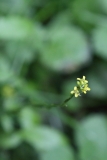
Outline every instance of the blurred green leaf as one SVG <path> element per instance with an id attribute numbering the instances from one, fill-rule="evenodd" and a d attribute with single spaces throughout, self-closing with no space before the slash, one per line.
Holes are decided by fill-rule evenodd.
<path id="1" fill-rule="evenodd" d="M 31 107 L 30 109 L 30 105 L 29 107 L 23 108 L 20 112 L 18 116 L 19 121 L 22 128 L 29 129 L 35 127 L 36 124 L 40 123 L 40 118 L 36 111 L 34 111 Z"/>
<path id="2" fill-rule="evenodd" d="M 78 28 L 73 26 L 66 25 L 62 25 L 64 26 L 58 24 L 58 25 L 56 24 L 48 29 L 47 35 L 47 39 L 44 46 L 41 54 L 41 58 L 43 63 L 50 68 L 60 71 L 67 72 L 69 72 L 73 70 L 77 70 L 80 66 L 88 62 L 90 58 L 89 50 L 87 40 L 85 34 Z"/>
<path id="3" fill-rule="evenodd" d="M 4 55 L 0 55 L 0 82 L 4 82 L 8 80 L 9 80 L 9 79 L 14 77 L 14 74 L 12 70 L 11 69 L 10 64 L 8 60 L 9 59 L 6 59 Z"/>
<path id="4" fill-rule="evenodd" d="M 98 3 L 96 3 L 96 0 L 95 1 L 89 0 L 91 1 L 87 0 L 75 0 L 74 2 L 73 0 L 73 5 L 71 7 L 74 20 L 76 22 L 85 29 L 88 30 L 90 30 L 92 28 L 93 16 L 89 16 L 91 15 L 87 13 L 92 13 L 92 11 L 96 12 L 94 11 L 99 10 L 98 7 Z"/>
<path id="5" fill-rule="evenodd" d="M 55 148 L 59 146 L 61 146 L 67 143 L 66 142 L 64 135 L 63 137 L 58 131 L 57 131 L 48 127 L 44 126 L 34 126 L 36 127 L 31 129 L 25 130 L 22 131 L 22 136 L 24 140 L 25 141 L 32 145 L 34 147 L 40 150 L 47 151 Z"/>
<path id="6" fill-rule="evenodd" d="M 102 59 L 107 59 L 107 47 L 106 43 L 107 39 L 107 31 L 106 33 L 107 27 L 107 22 L 103 22 L 105 23 L 101 23 L 101 25 L 94 29 L 92 33 L 93 46 L 96 52 L 94 53 L 100 57 L 104 58 Z"/>
<path id="7" fill-rule="evenodd" d="M 95 116 L 94 115 L 86 118 L 79 123 L 77 128 L 76 131 L 77 138 L 77 142 L 79 149 L 79 155 L 82 160 L 96 160 L 94 159 L 101 160 L 106 160 L 107 158 L 107 121 L 105 117 L 101 115 Z"/>
<path id="8" fill-rule="evenodd" d="M 102 9 L 103 12 L 107 14 L 107 1 L 105 0 L 98 0 L 100 1 L 100 5 Z"/>
<path id="9" fill-rule="evenodd" d="M 0 0 L 0 10 L 1 12 L 10 14 L 14 13 L 23 14 L 21 13 L 26 13 L 28 9 L 28 4 L 29 0 L 17 0 L 19 1 L 13 0 L 8 0 L 10 1 L 6 0 Z M 12 7 L 13 6 L 15 7 Z"/>
<path id="10" fill-rule="evenodd" d="M 7 40 L 22 40 L 28 38 L 30 38 L 28 37 L 32 34 L 34 27 L 33 29 L 33 25 L 31 21 L 24 18 L 15 17 L 11 17 L 5 18 L 6 17 L 1 17 L 0 20 L 0 39 Z"/>
<path id="11" fill-rule="evenodd" d="M 107 71 L 106 73 L 107 67 L 107 63 L 103 61 L 100 60 L 99 62 L 99 59 L 97 63 L 97 60 L 95 64 L 94 62 L 93 70 L 89 70 L 91 71 L 89 73 L 88 71 L 87 78 L 89 81 L 89 85 L 91 89 L 91 92 L 87 93 L 92 97 L 95 97 L 101 99 L 106 98 L 107 87 L 106 82 L 107 84 Z"/>
<path id="12" fill-rule="evenodd" d="M 87 31 L 91 29 L 95 26 L 97 26 L 97 21 L 98 23 L 99 18 L 102 18 L 100 17 L 104 15 L 101 13 L 105 13 L 103 12 L 107 13 L 107 4 L 106 0 L 93 0 L 95 1 L 91 0 L 75 0 L 73 3 L 72 8 L 72 12 L 75 23 L 76 22 L 81 26 Z"/>
<path id="13" fill-rule="evenodd" d="M 104 83 L 102 79 L 100 79 L 97 77 L 96 76 L 96 75 L 92 73 L 89 78 L 89 82 L 91 89 L 91 93 L 88 94 L 92 96 L 92 97 L 101 98 L 105 98 L 106 96 L 106 90 L 107 90 Z"/>
<path id="14" fill-rule="evenodd" d="M 13 133 L 11 134 L 1 134 L 0 137 L 0 147 L 5 148 L 3 149 L 8 149 L 17 147 L 22 141 L 21 137 L 19 133 Z"/>
<path id="15" fill-rule="evenodd" d="M 5 111 L 13 111 L 13 112 L 18 109 L 19 109 L 21 105 L 22 105 L 21 100 L 17 99 L 19 98 L 14 97 L 10 97 L 8 98 L 9 97 L 5 98 L 3 103 Z"/>
<path id="16" fill-rule="evenodd" d="M 70 147 L 65 145 L 65 146 L 58 147 L 52 150 L 46 152 L 46 151 L 41 153 L 41 160 L 74 160 L 74 157 L 72 148 L 70 148 Z"/>
<path id="17" fill-rule="evenodd" d="M 3 115 L 1 118 L 1 123 L 3 128 L 5 132 L 9 132 L 13 131 L 13 121 L 11 117 L 7 115 Z"/>

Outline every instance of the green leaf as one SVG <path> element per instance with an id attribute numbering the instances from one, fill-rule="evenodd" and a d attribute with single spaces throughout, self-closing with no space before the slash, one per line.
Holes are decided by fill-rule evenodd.
<path id="1" fill-rule="evenodd" d="M 7 115 L 3 115 L 1 118 L 1 123 L 3 128 L 5 132 L 9 132 L 13 131 L 13 121 L 11 117 Z"/>
<path id="2" fill-rule="evenodd" d="M 104 58 L 102 59 L 107 59 L 107 42 L 106 44 L 107 40 L 107 22 L 106 22 L 102 24 L 100 24 L 102 25 L 98 27 L 93 30 L 92 35 L 93 45 L 96 52 L 94 53 L 100 57 Z"/>
<path id="3" fill-rule="evenodd" d="M 0 135 L 0 147 L 5 148 L 3 149 L 8 149 L 16 147 L 20 144 L 22 140 L 20 134 L 18 133 L 14 133 L 10 134 L 4 134 Z"/>
<path id="4" fill-rule="evenodd" d="M 29 37 L 32 33 L 33 30 L 33 26 L 32 22 L 29 21 L 23 18 L 14 17 L 10 17 L 6 18 L 2 17 L 0 19 L 0 39 L 9 40 L 22 40 L 28 38 L 29 38 Z"/>
<path id="5" fill-rule="evenodd" d="M 98 116 L 91 116 L 86 118 L 78 124 L 78 126 L 76 130 L 77 140 L 78 145 L 79 149 L 79 153 L 80 159 L 85 160 L 96 160 L 94 159 L 101 160 L 106 160 L 107 158 L 107 122 L 104 116 L 100 115 L 96 115 Z"/>
<path id="6" fill-rule="evenodd" d="M 78 66 L 80 69 L 80 66 L 88 62 L 90 58 L 89 50 L 87 40 L 85 35 L 82 31 L 82 30 L 76 27 L 68 25 L 63 25 L 63 26 L 58 23 L 54 25 L 49 28 L 48 29 L 47 35 L 47 39 L 42 49 L 41 56 L 42 62 L 47 66 L 52 69 L 60 71 L 70 72 L 78 69 Z"/>
<path id="7" fill-rule="evenodd" d="M 34 147 L 40 150 L 44 150 L 45 151 L 53 149 L 59 146 L 61 146 L 67 143 L 66 142 L 66 141 L 64 136 L 63 136 L 57 131 L 53 129 L 49 128 L 45 126 L 35 126 L 35 128 L 33 128 L 25 130 L 22 131 L 22 136 L 24 140 L 25 141 L 32 145 Z"/>
<path id="8" fill-rule="evenodd" d="M 91 97 L 100 98 L 98 99 L 105 98 L 106 98 L 107 88 L 107 84 L 106 86 L 107 82 L 107 63 L 103 61 L 99 60 L 98 59 L 98 63 L 97 61 L 95 62 L 94 63 L 95 66 L 93 66 L 93 70 L 89 70 L 91 71 L 87 74 L 87 78 L 89 81 L 89 86 L 91 89 L 92 90 L 88 93 Z"/>
<path id="9" fill-rule="evenodd" d="M 36 111 L 34 111 L 30 106 L 28 107 L 27 107 L 21 110 L 19 114 L 18 119 L 20 123 L 21 127 L 27 129 L 28 128 L 29 129 L 36 126 L 34 125 L 37 124 L 40 122 L 40 118 Z"/>
<path id="10" fill-rule="evenodd" d="M 75 0 L 74 2 L 73 0 L 72 9 L 72 14 L 75 22 L 81 26 L 87 31 L 90 31 L 93 27 L 93 25 L 97 25 L 95 24 L 97 20 L 96 15 L 95 13 L 98 12 L 96 13 L 100 12 L 101 8 L 101 4 L 99 4 L 99 0 Z"/>
<path id="11" fill-rule="evenodd" d="M 19 99 L 13 96 L 14 97 L 7 97 L 4 99 L 4 103 L 3 104 L 6 111 L 15 111 L 20 108 L 21 103 L 22 104 L 20 100 L 19 102 Z"/>
<path id="12" fill-rule="evenodd" d="M 102 11 L 103 12 L 107 14 L 107 1 L 105 0 L 99 0 L 99 5 Z M 97 0 L 97 2 L 98 2 L 98 1 Z"/>
<path id="13" fill-rule="evenodd" d="M 103 84 L 103 79 L 101 79 L 97 77 L 96 78 L 96 74 L 92 74 L 94 73 L 90 74 L 90 77 L 88 78 L 91 89 L 90 93 L 88 94 L 92 97 L 101 98 L 99 99 L 104 98 L 106 97 L 106 92 L 107 88 L 106 87 L 104 82 Z"/>
<path id="14" fill-rule="evenodd" d="M 0 55 L 0 82 L 4 82 L 12 78 L 13 78 L 14 73 L 13 72 L 10 66 L 10 64 L 6 57 L 2 55 Z"/>
<path id="15" fill-rule="evenodd" d="M 5 0 L 0 0 L 0 11 L 4 13 L 11 14 L 16 13 L 20 14 L 28 12 L 28 0 L 27 1 L 23 0 L 17 0 L 19 1 L 13 0 L 9 0 L 11 1 Z"/>
<path id="16" fill-rule="evenodd" d="M 45 150 L 45 152 L 41 152 L 41 160 L 74 160 L 74 157 L 72 148 L 68 147 L 70 146 L 63 145 L 65 146 L 58 147 L 52 150 L 46 152 Z"/>

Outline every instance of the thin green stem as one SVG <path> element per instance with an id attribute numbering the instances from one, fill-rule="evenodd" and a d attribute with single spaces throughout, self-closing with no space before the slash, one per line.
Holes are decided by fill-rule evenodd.
<path id="1" fill-rule="evenodd" d="M 74 94 L 70 95 L 70 97 L 66 99 L 60 104 L 53 104 L 55 103 L 51 104 L 45 104 L 47 103 L 41 104 L 34 104 L 33 102 L 33 105 L 31 101 L 31 103 L 33 106 L 40 107 L 52 108 L 55 107 L 65 107 L 67 102 L 71 100 L 72 99 L 74 95 L 72 95 Z"/>
<path id="2" fill-rule="evenodd" d="M 73 98 L 74 94 L 71 94 L 73 95 L 69 95 L 71 96 L 65 100 L 60 106 L 61 107 L 65 106 L 67 102 Z"/>

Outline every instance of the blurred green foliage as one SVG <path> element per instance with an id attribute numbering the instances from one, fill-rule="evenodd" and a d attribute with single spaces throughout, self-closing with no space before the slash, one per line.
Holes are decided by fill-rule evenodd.
<path id="1" fill-rule="evenodd" d="M 107 27 L 107 0 L 58 0 L 0 0 L 0 105 L 0 160 L 84 160 L 107 160 L 107 120 L 106 116 L 107 110 Z M 69 96 L 70 92 L 75 85 L 77 77 L 81 77 L 85 75 L 89 81 L 91 92 L 86 95 L 79 98 L 74 98 L 68 103 L 67 107 L 60 108 L 58 105 Z M 56 106 L 52 107 L 53 102 Z"/>

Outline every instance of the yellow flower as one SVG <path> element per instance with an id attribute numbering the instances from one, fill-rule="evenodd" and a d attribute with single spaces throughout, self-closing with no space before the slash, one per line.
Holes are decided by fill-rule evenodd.
<path id="1" fill-rule="evenodd" d="M 82 92 L 86 94 L 86 92 L 92 90 L 88 87 L 87 83 L 82 90 Z"/>
<path id="2" fill-rule="evenodd" d="M 81 95 L 80 94 L 81 92 L 85 94 L 88 93 L 86 92 L 91 90 L 88 86 L 88 81 L 87 81 L 85 76 L 82 77 L 84 78 L 77 78 L 77 86 L 75 86 L 73 91 L 71 91 L 71 94 L 74 94 L 76 98 L 77 97 Z"/>
<path id="3" fill-rule="evenodd" d="M 76 79 L 79 80 L 79 83 L 84 84 L 88 83 L 88 81 L 84 79 L 86 78 L 84 75 L 82 79 L 78 78 Z"/>
<path id="4" fill-rule="evenodd" d="M 75 94 L 75 98 L 76 97 L 80 96 L 80 93 L 77 87 L 74 87 L 74 90 L 70 92 L 72 93 L 70 94 Z"/>

